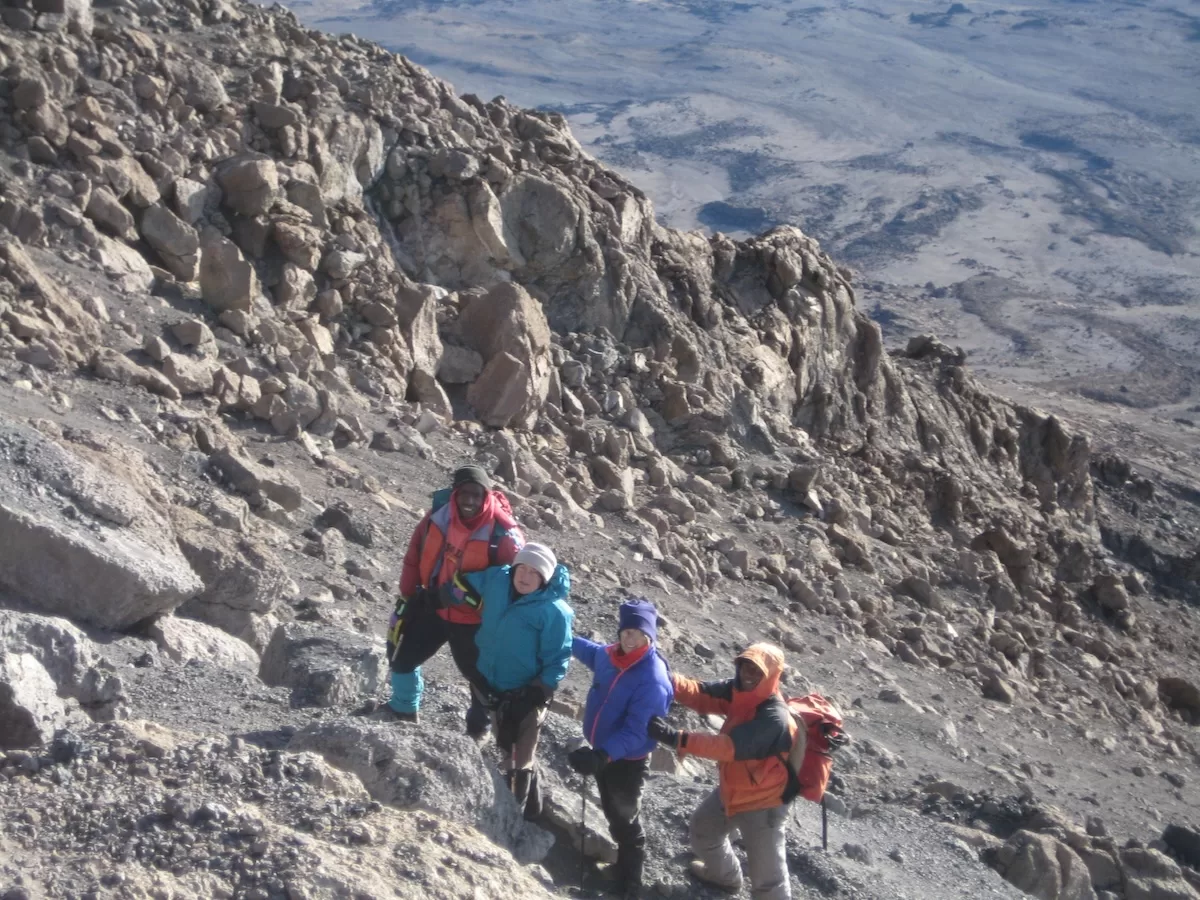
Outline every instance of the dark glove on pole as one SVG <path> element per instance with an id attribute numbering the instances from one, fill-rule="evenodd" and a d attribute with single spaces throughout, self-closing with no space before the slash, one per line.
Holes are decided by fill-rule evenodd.
<path id="1" fill-rule="evenodd" d="M 609 761 L 609 757 L 604 751 L 587 746 L 582 746 L 568 754 L 568 763 L 574 771 L 584 775 L 593 775 L 600 771 Z"/>
<path id="2" fill-rule="evenodd" d="M 678 729 L 672 728 L 662 716 L 655 716 L 650 719 L 647 729 L 647 734 L 651 739 L 675 749 L 679 747 L 681 733 Z"/>

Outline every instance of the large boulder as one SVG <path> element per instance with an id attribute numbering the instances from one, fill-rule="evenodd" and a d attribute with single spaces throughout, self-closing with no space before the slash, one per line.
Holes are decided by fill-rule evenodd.
<path id="1" fill-rule="evenodd" d="M 93 17 L 91 0 L 32 0 L 31 8 L 37 12 L 64 16 L 73 29 L 85 35 L 91 35 L 93 27 Z"/>
<path id="2" fill-rule="evenodd" d="M 244 154 L 225 161 L 216 169 L 216 179 L 222 190 L 225 205 L 236 213 L 245 216 L 261 215 L 271 208 L 279 193 L 279 181 L 276 166 L 272 158 L 259 154 Z"/>
<path id="3" fill-rule="evenodd" d="M 47 743 L 55 731 L 66 724 L 67 712 L 63 701 L 58 697 L 56 686 L 44 667 L 31 654 L 15 653 L 0 654 L 0 749 L 33 747 Z"/>
<path id="4" fill-rule="evenodd" d="M 380 691 L 389 668 L 380 641 L 373 636 L 321 626 L 290 623 L 277 627 L 263 654 L 258 676 L 268 685 L 292 688 L 291 700 L 294 706 L 340 707 L 356 704 Z"/>
<path id="5" fill-rule="evenodd" d="M 1197 900 L 1200 895 L 1186 880 L 1180 867 L 1174 860 L 1159 851 L 1147 848 L 1124 848 L 1118 853 L 1124 878 L 1124 895 L 1127 900 Z"/>
<path id="6" fill-rule="evenodd" d="M 303 495 L 295 481 L 283 473 L 254 462 L 227 449 L 214 453 L 210 460 L 212 466 L 225 482 L 241 493 L 253 496 L 260 494 L 290 512 L 299 509 L 303 501 Z"/>
<path id="7" fill-rule="evenodd" d="M 228 103 L 228 97 L 221 79 L 214 70 L 192 53 L 185 58 L 166 59 L 162 63 L 162 68 L 165 75 L 176 84 L 187 103 L 203 112 L 211 112 Z"/>
<path id="8" fill-rule="evenodd" d="M 105 471 L 30 428 L 0 418 L 0 584 L 19 595 L 35 611 L 61 615 L 104 628 L 119 630 L 174 609 L 204 586 L 176 546 L 170 520 L 125 480 Z"/>
<path id="9" fill-rule="evenodd" d="M 1158 679 L 1158 693 L 1161 700 L 1167 707 L 1176 711 L 1190 724 L 1200 724 L 1200 685 L 1195 681 L 1176 676 L 1163 676 Z"/>
<path id="10" fill-rule="evenodd" d="M 472 824 L 493 841 L 511 850 L 520 863 L 540 862 L 554 842 L 551 835 L 524 821 L 521 812 L 499 773 L 485 763 L 475 742 L 464 734 L 453 733 L 433 727 L 400 730 L 391 725 L 355 719 L 342 719 L 313 724 L 296 735 L 290 742 L 288 750 L 316 752 L 334 767 L 356 774 L 376 801 L 404 809 L 422 809 Z"/>
<path id="11" fill-rule="evenodd" d="M 519 285 L 505 282 L 495 286 L 486 292 L 469 297 L 462 310 L 458 324 L 465 342 L 483 357 L 484 369 L 468 390 L 468 399 L 485 424 L 496 427 L 530 427 L 549 394 L 552 369 L 550 354 L 550 330 L 540 303 Z"/>
<path id="12" fill-rule="evenodd" d="M 257 276 L 253 267 L 245 258 L 237 246 L 214 229 L 206 229 L 201 237 L 199 279 L 202 297 L 207 304 L 217 311 L 238 310 L 249 311 L 259 291 Z"/>
<path id="13" fill-rule="evenodd" d="M 443 346 L 438 329 L 437 312 L 439 301 L 446 294 L 445 290 L 432 285 L 419 285 L 411 289 L 402 289 L 398 294 L 395 312 L 400 326 L 407 339 L 414 369 L 432 376 L 438 374 L 443 353 Z"/>
<path id="14" fill-rule="evenodd" d="M 138 385 L 155 394 L 174 400 L 180 400 L 182 395 L 179 390 L 165 374 L 140 364 L 112 348 L 103 347 L 96 350 L 91 359 L 92 370 L 98 378 L 124 385 Z"/>
<path id="15" fill-rule="evenodd" d="M 259 656 L 249 644 L 214 626 L 192 619 L 171 615 L 155 621 L 147 630 L 147 637 L 154 641 L 165 655 L 175 662 L 184 663 L 193 659 L 199 659 L 227 670 L 236 669 L 257 673 L 259 665 Z"/>
<path id="16" fill-rule="evenodd" d="M 148 207 L 143 214 L 139 227 L 141 235 L 156 252 L 167 270 L 182 281 L 192 281 L 196 276 L 200 245 L 196 230 L 173 213 L 167 206 L 160 202 Z"/>
<path id="17" fill-rule="evenodd" d="M 1002 846 L 991 848 L 984 853 L 984 860 L 1015 886 L 1039 900 L 1097 900 L 1088 869 L 1082 859 L 1064 843 L 1049 835 L 1019 830 Z"/>
<path id="18" fill-rule="evenodd" d="M 466 344 L 481 354 L 485 361 L 502 352 L 507 352 L 521 359 L 529 359 L 548 354 L 551 335 L 548 323 L 540 303 L 521 286 L 510 282 L 497 285 L 486 292 L 474 294 L 465 301 L 459 320 L 459 327 Z"/>
<path id="19" fill-rule="evenodd" d="M 262 648 L 270 637 L 274 622 L 269 615 L 277 603 L 295 595 L 297 588 L 287 570 L 271 550 L 251 537 L 215 527 L 204 517 L 188 509 L 175 508 L 173 517 L 180 549 L 203 582 L 203 590 L 179 608 L 179 614 L 214 626 L 258 649 Z"/>
<path id="20" fill-rule="evenodd" d="M 40 664 L 53 682 L 60 696 L 74 699 L 97 720 L 108 721 L 115 717 L 125 698 L 124 687 L 119 677 L 103 668 L 97 647 L 81 630 L 65 619 L 0 609 L 0 654 L 29 655 Z"/>
<path id="21" fill-rule="evenodd" d="M 527 417 L 540 407 L 533 375 L 528 364 L 505 351 L 491 358 L 476 381 L 468 387 L 467 400 L 475 410 L 481 422 L 492 427 L 502 428 L 530 424 Z"/>

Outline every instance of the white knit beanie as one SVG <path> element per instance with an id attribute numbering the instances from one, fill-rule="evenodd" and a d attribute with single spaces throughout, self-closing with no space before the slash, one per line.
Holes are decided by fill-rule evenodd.
<path id="1" fill-rule="evenodd" d="M 528 543 L 523 546 L 514 559 L 514 566 L 521 564 L 529 566 L 538 572 L 542 577 L 544 583 L 548 583 L 557 566 L 556 556 L 550 548 L 544 545 L 535 543 Z"/>

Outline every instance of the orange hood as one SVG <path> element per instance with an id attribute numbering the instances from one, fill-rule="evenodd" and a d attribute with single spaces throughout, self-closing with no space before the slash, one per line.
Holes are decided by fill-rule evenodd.
<path id="1" fill-rule="evenodd" d="M 764 642 L 753 644 L 735 658 L 735 664 L 745 661 L 752 663 L 763 672 L 764 676 L 754 690 L 748 693 L 740 690 L 735 674 L 734 701 L 739 707 L 747 703 L 752 709 L 778 691 L 785 665 L 784 651 L 772 644 Z"/>

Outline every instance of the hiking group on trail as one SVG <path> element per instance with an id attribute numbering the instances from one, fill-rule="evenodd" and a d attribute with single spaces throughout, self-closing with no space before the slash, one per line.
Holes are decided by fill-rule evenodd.
<path id="1" fill-rule="evenodd" d="M 527 542 L 503 493 L 494 489 L 485 469 L 472 465 L 455 470 L 451 487 L 434 493 L 430 512 L 417 524 L 404 559 L 398 601 L 388 626 L 387 651 L 391 666 L 391 697 L 375 717 L 417 724 L 423 688 L 420 666 L 448 642 L 454 662 L 471 689 L 465 730 L 480 739 L 491 726 L 509 787 L 528 820 L 541 816 L 544 800 L 535 759 L 540 729 L 572 656 L 594 673 L 584 710 L 583 735 L 566 757 L 571 769 L 596 781 L 603 812 L 618 850 L 616 862 L 606 872 L 618 897 L 641 898 L 647 841 L 641 821 L 642 792 L 655 746 L 719 763 L 719 785 L 694 811 L 689 825 L 693 876 L 724 891 L 737 892 L 744 878 L 729 837 L 740 831 L 752 897 L 773 900 L 791 897 L 785 840 L 789 803 L 798 795 L 820 803 L 830 774 L 832 750 L 842 741 L 840 714 L 820 695 L 785 699 L 779 688 L 786 664 L 781 649 L 766 643 L 754 644 L 735 658 L 733 679 L 702 683 L 672 672 L 658 645 L 658 614 L 652 602 L 632 597 L 619 605 L 616 640 L 606 645 L 572 634 L 571 576 L 548 546 Z M 666 719 L 673 703 L 725 720 L 717 735 L 677 730 Z"/>

